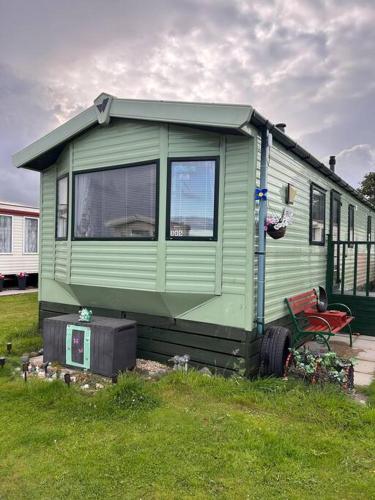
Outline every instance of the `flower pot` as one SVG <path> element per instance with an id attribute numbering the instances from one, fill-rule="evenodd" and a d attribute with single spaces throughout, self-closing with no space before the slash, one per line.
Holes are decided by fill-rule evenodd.
<path id="1" fill-rule="evenodd" d="M 278 229 L 275 229 L 275 228 L 273 224 L 269 224 L 267 228 L 267 231 L 268 235 L 274 239 L 279 239 L 285 236 L 286 232 L 286 228 L 285 226 Z"/>
<path id="2" fill-rule="evenodd" d="M 18 278 L 18 288 L 21 290 L 25 290 L 26 286 L 26 276 L 20 277 L 21 276 L 16 277 Z"/>

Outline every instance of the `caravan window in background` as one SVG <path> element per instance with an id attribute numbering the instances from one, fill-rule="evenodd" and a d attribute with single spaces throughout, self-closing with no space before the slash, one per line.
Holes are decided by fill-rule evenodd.
<path id="1" fill-rule="evenodd" d="M 367 241 L 372 241 L 372 218 L 369 214 L 367 221 Z"/>
<path id="2" fill-rule="evenodd" d="M 68 235 L 68 175 L 66 175 L 57 180 L 56 212 L 56 239 L 66 240 Z"/>
<path id="3" fill-rule="evenodd" d="M 200 159 L 175 159 L 169 160 L 168 171 L 168 192 L 167 215 L 167 239 L 180 240 L 217 240 L 218 175 L 218 158 L 202 158 Z"/>
<path id="4" fill-rule="evenodd" d="M 324 189 L 314 184 L 311 184 L 310 193 L 310 245 L 325 245 L 325 215 L 326 193 Z"/>
<path id="5" fill-rule="evenodd" d="M 36 218 L 25 217 L 24 230 L 24 253 L 38 253 L 38 219 Z"/>
<path id="6" fill-rule="evenodd" d="M 330 229 L 332 240 L 336 241 L 340 240 L 341 216 L 341 195 L 337 192 L 331 190 L 331 225 Z"/>
<path id="7" fill-rule="evenodd" d="M 158 235 L 158 202 L 158 161 L 116 167 L 99 169 L 74 174 L 74 239 L 111 240 L 156 240 Z"/>
<path id="8" fill-rule="evenodd" d="M 355 240 L 354 231 L 354 218 L 355 208 L 353 205 L 349 205 L 348 210 L 348 235 L 349 247 L 352 247 Z"/>
<path id="9" fill-rule="evenodd" d="M 0 253 L 5 253 L 7 254 L 12 253 L 12 216 L 4 215 L 0 215 Z"/>

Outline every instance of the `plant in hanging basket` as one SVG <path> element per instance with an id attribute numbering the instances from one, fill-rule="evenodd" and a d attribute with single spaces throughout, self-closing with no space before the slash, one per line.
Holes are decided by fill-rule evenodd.
<path id="1" fill-rule="evenodd" d="M 284 209 L 282 216 L 274 215 L 268 216 L 266 220 L 265 229 L 268 235 L 275 239 L 279 239 L 285 236 L 287 226 L 292 223 L 293 214 L 290 210 Z"/>

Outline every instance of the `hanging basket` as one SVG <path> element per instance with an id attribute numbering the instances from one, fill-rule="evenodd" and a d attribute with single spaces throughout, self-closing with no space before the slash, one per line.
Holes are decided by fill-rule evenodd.
<path id="1" fill-rule="evenodd" d="M 279 239 L 285 236 L 286 232 L 286 228 L 285 226 L 278 229 L 275 229 L 275 228 L 273 224 L 269 224 L 267 227 L 267 234 L 274 239 Z"/>

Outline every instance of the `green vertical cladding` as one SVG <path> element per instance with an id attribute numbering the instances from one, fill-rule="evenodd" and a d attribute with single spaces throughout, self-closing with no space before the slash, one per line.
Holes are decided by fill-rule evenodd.
<path id="1" fill-rule="evenodd" d="M 41 175 L 41 194 L 42 192 L 41 205 L 40 239 L 41 279 L 46 278 L 54 278 L 55 258 L 55 225 L 56 181 L 56 167 L 52 166 Z"/>
<path id="2" fill-rule="evenodd" d="M 188 241 L 166 241 L 166 258 L 165 262 L 166 272 L 165 288 L 167 292 L 182 292 L 189 290 L 193 292 L 215 294 L 216 275 L 218 271 L 216 264 L 217 242 L 204 241 L 200 242 Z M 191 128 L 181 127 L 170 125 L 168 137 L 168 154 L 169 158 L 220 156 L 220 134 L 202 131 Z M 163 233 L 160 237 L 165 238 Z"/>

